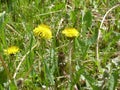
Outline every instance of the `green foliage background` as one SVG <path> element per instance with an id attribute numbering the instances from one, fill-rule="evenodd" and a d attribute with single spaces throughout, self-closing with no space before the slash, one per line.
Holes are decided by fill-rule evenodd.
<path id="1" fill-rule="evenodd" d="M 113 10 L 109 13 L 105 20 L 101 31 L 102 33 L 99 44 L 99 48 L 100 64 L 96 59 L 96 42 L 101 21 L 106 12 L 115 5 L 119 3 L 120 0 L 59 0 L 0 0 L 0 60 L 0 86 L 1 90 L 5 88 L 10 88 L 8 89 L 15 90 L 20 88 L 23 90 L 38 90 L 42 89 L 59 90 L 72 90 L 76 88 L 79 90 L 111 90 L 120 89 L 120 81 L 119 77 L 120 69 L 120 20 L 119 22 L 120 16 L 120 7 Z M 39 45 L 34 49 L 31 48 L 38 42 L 34 36 L 32 31 L 36 27 L 42 23 L 49 25 L 51 28 L 53 36 L 52 40 L 48 41 L 44 40 L 39 40 Z M 74 39 L 72 44 L 70 45 L 68 38 L 64 37 L 61 32 L 65 27 L 73 27 L 77 29 L 80 33 L 79 37 Z M 17 55 L 9 56 L 4 55 L 4 49 L 12 45 L 15 45 L 19 47 L 21 51 Z M 12 78 L 14 74 L 17 67 L 21 60 L 28 51 L 31 51 L 27 55 L 22 63 L 15 79 Z M 69 51 L 71 45 L 72 49 L 72 62 L 71 60 L 72 65 L 69 64 Z M 65 59 L 60 60 L 59 55 L 61 51 Z M 59 66 L 59 63 L 65 63 L 65 66 Z M 69 68 L 72 70 L 69 73 Z M 17 85 L 20 81 L 21 83 Z M 1 62 L 4 61 L 4 64 Z"/>

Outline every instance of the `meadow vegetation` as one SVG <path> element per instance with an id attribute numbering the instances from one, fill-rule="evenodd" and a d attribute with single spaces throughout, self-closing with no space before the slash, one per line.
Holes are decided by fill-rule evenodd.
<path id="1" fill-rule="evenodd" d="M 120 90 L 120 28 L 120 0 L 0 0 L 0 90 L 54 90 Z"/>

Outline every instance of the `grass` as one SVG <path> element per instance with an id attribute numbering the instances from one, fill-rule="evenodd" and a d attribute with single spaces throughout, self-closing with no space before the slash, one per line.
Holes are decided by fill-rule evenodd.
<path id="1" fill-rule="evenodd" d="M 119 0 L 85 0 L 87 1 L 81 0 L 60 0 L 62 1 L 54 0 L 0 0 L 0 61 L 0 86 L 1 90 L 5 89 L 18 90 L 16 89 L 29 90 L 39 90 L 43 89 L 48 90 L 75 90 L 120 90 L 120 81 L 119 77 L 120 69 L 120 53 L 119 55 L 120 50 L 120 46 L 119 42 L 120 38 L 120 21 L 119 23 L 120 13 Z M 47 40 L 43 39 L 38 40 L 33 33 L 33 29 L 42 23 L 47 25 L 51 27 L 52 34 L 53 36 L 51 40 Z M 67 38 L 61 33 L 66 27 L 72 27 L 76 28 L 79 32 L 80 36 L 71 40 Z M 3 50 L 13 45 L 20 47 L 20 52 L 14 55 L 5 55 Z M 110 11 L 104 18 L 106 12 L 112 8 L 117 5 L 119 5 Z"/>

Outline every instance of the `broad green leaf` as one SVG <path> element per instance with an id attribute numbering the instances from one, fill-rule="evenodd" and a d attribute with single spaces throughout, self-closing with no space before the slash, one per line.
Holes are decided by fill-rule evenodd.
<path id="1" fill-rule="evenodd" d="M 90 85 L 92 89 L 93 90 L 101 90 L 100 87 L 99 87 L 96 85 L 97 81 L 95 79 L 88 75 L 84 74 L 83 75 Z"/>
<path id="2" fill-rule="evenodd" d="M 87 28 L 91 26 L 92 22 L 92 16 L 91 11 L 87 11 L 84 16 L 83 19 L 84 22 Z"/>
<path id="3" fill-rule="evenodd" d="M 10 84 L 10 90 L 18 90 L 16 85 L 15 84 L 13 80 Z"/>
<path id="4" fill-rule="evenodd" d="M 80 8 L 79 7 L 82 2 L 82 0 L 73 0 L 74 3 L 76 8 Z"/>
<path id="5" fill-rule="evenodd" d="M 71 83 L 72 85 L 71 84 L 71 89 L 73 89 L 73 86 L 80 81 L 79 80 L 79 79 L 82 73 L 83 75 L 84 71 L 84 68 L 80 68 L 79 70 L 74 73 L 73 74 Z"/>
<path id="6" fill-rule="evenodd" d="M 4 90 L 3 86 L 0 84 L 0 90 Z"/>
<path id="7" fill-rule="evenodd" d="M 4 84 L 3 83 L 7 82 L 7 74 L 5 70 L 1 70 L 0 73 L 0 84 Z"/>
<path id="8" fill-rule="evenodd" d="M 72 11 L 70 13 L 70 20 L 71 20 L 74 25 L 77 20 L 77 14 L 76 10 Z"/>
<path id="9" fill-rule="evenodd" d="M 52 9 L 53 11 L 60 10 L 64 8 L 65 8 L 65 4 L 63 3 L 56 3 L 54 7 Z"/>
<path id="10" fill-rule="evenodd" d="M 96 42 L 98 35 L 98 30 L 95 30 L 93 33 L 93 34 L 87 41 L 90 46 L 94 44 Z"/>
<path id="11" fill-rule="evenodd" d="M 13 10 L 13 6 L 14 0 L 8 0 L 7 2 L 8 10 L 11 11 Z"/>
<path id="12" fill-rule="evenodd" d="M 114 71 L 110 76 L 109 83 L 108 81 L 109 85 L 108 87 L 109 89 L 110 90 L 115 90 L 116 84 L 117 86 L 118 75 L 118 71 Z"/>
<path id="13" fill-rule="evenodd" d="M 82 58 L 85 59 L 87 54 L 87 52 L 89 48 L 89 43 L 88 45 L 87 40 L 79 40 L 79 42 L 81 50 Z"/>

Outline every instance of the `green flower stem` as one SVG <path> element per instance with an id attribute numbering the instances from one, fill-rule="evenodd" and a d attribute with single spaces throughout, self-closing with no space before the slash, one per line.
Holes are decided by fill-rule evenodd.
<path id="1" fill-rule="evenodd" d="M 68 56 L 69 62 L 69 69 L 70 79 L 71 81 L 72 70 L 72 66 L 71 68 L 72 64 L 71 66 L 72 56 L 72 42 L 74 41 L 70 40 L 69 47 L 69 58 Z"/>

